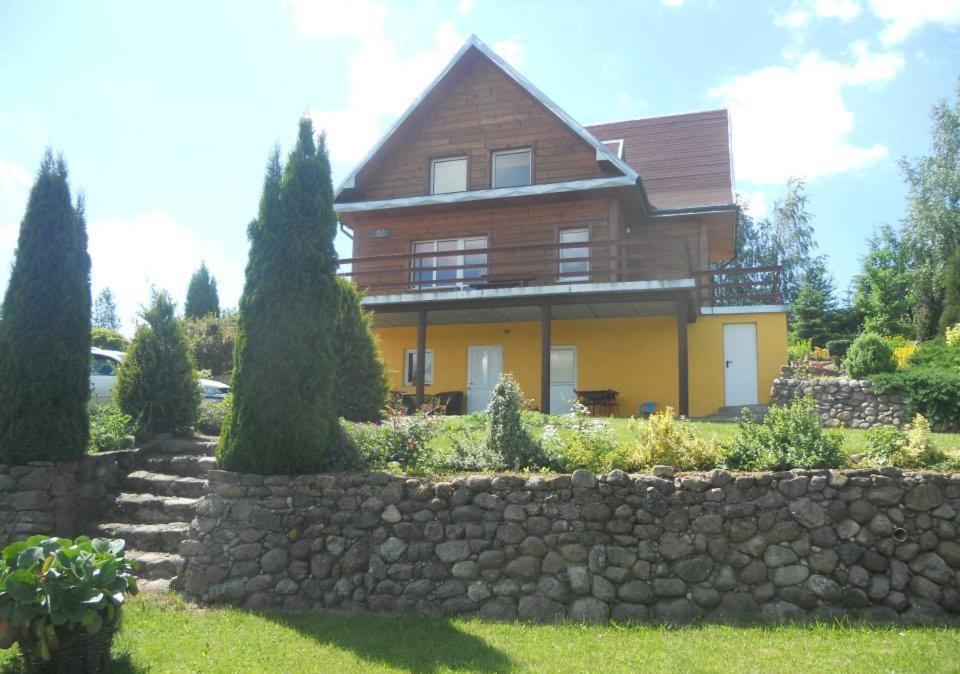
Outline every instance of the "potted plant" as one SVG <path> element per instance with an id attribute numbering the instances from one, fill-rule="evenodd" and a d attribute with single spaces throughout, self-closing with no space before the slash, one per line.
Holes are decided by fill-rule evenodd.
<path id="1" fill-rule="evenodd" d="M 113 635 L 119 624 L 120 612 L 126 593 L 137 594 L 136 580 L 131 574 L 136 564 L 124 558 L 124 541 L 81 536 L 73 540 L 39 535 L 3 548 L 0 564 L 0 647 L 7 648 L 17 641 L 28 672 L 66 674 L 81 674 L 103 672 L 108 662 Z"/>

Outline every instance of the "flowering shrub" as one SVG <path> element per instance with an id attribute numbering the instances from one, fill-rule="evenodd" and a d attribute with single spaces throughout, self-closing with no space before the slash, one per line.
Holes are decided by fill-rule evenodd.
<path id="1" fill-rule="evenodd" d="M 910 357 L 917 351 L 917 345 L 912 342 L 902 346 L 896 347 L 893 352 L 893 356 L 897 369 L 903 369 L 908 366 Z"/>
<path id="2" fill-rule="evenodd" d="M 643 420 L 631 420 L 630 429 L 635 441 L 634 446 L 626 448 L 619 458 L 621 463 L 620 468 L 630 471 L 636 471 L 656 465 L 668 465 L 680 470 L 708 470 L 717 466 L 720 462 L 722 454 L 719 442 L 714 434 L 708 441 L 701 437 L 686 418 L 676 416 L 674 410 L 669 407 Z"/>
<path id="3" fill-rule="evenodd" d="M 792 362 L 796 362 L 804 360 L 813 350 L 812 341 L 808 339 L 804 340 L 800 340 L 788 345 L 788 360 Z"/>
<path id="4" fill-rule="evenodd" d="M 569 413 L 561 416 L 555 423 L 549 423 L 544 426 L 540 437 L 545 463 L 560 470 L 571 471 L 580 468 L 587 468 L 596 472 L 603 472 L 619 466 L 617 458 L 618 446 L 615 431 L 609 423 L 599 419 L 592 418 L 588 409 L 577 401 Z"/>
<path id="5" fill-rule="evenodd" d="M 947 328 L 945 332 L 945 343 L 951 347 L 960 347 L 960 323 L 959 323 Z"/>
<path id="6" fill-rule="evenodd" d="M 813 360 L 823 361 L 830 360 L 831 358 L 829 350 L 825 347 L 813 347 L 811 352 Z"/>
<path id="7" fill-rule="evenodd" d="M 865 436 L 868 449 L 866 458 L 869 462 L 884 466 L 895 466 L 903 468 L 924 468 L 942 464 L 947 460 L 947 456 L 935 446 L 930 436 L 931 432 L 930 422 L 920 414 L 917 414 L 905 432 L 891 426 L 886 426 L 870 429 Z"/>
<path id="8" fill-rule="evenodd" d="M 385 420 L 381 423 L 345 423 L 344 429 L 347 440 L 361 465 L 378 468 L 388 467 L 392 464 L 398 467 L 416 469 L 428 463 L 430 452 L 430 443 L 437 436 L 439 422 L 438 417 L 427 410 L 418 410 L 415 414 L 407 416 L 392 408 L 388 408 Z"/>

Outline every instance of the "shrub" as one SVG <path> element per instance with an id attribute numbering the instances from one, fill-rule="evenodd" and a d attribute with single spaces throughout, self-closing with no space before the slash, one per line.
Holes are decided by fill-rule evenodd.
<path id="1" fill-rule="evenodd" d="M 813 347 L 810 339 L 799 340 L 788 345 L 788 359 L 792 362 L 801 361 L 812 352 Z"/>
<path id="2" fill-rule="evenodd" d="M 896 367 L 893 358 L 893 351 L 889 343 L 880 336 L 873 333 L 863 333 L 855 339 L 848 350 L 845 365 L 850 376 L 858 379 L 879 373 L 892 372 Z"/>
<path id="3" fill-rule="evenodd" d="M 897 369 L 903 369 L 907 367 L 911 356 L 919 349 L 915 343 L 908 343 L 908 344 L 894 348 L 893 353 L 893 358 Z"/>
<path id="4" fill-rule="evenodd" d="M 0 620 L 7 621 L 22 649 L 41 661 L 56 661 L 59 641 L 73 631 L 83 629 L 89 634 L 96 634 L 106 626 L 115 627 L 126 593 L 137 595 L 137 585 L 132 573 L 136 566 L 124 558 L 124 540 L 90 539 L 82 535 L 74 540 L 39 535 L 12 544 L 3 549 L 0 565 Z M 64 662 L 63 667 L 51 666 L 51 671 L 71 671 Z"/>
<path id="5" fill-rule="evenodd" d="M 946 328 L 945 333 L 945 342 L 947 346 L 954 348 L 960 347 L 960 322 L 950 327 Z"/>
<path id="6" fill-rule="evenodd" d="M 829 350 L 824 347 L 813 347 L 811 353 L 813 360 L 823 361 L 831 359 L 830 358 Z"/>
<path id="7" fill-rule="evenodd" d="M 930 422 L 918 413 L 904 432 L 892 426 L 883 426 L 868 430 L 866 434 L 866 442 L 868 449 L 866 456 L 867 460 L 881 466 L 894 466 L 914 469 L 931 467 L 943 464 L 947 460 L 947 456 L 935 446 L 930 436 L 931 432 Z"/>
<path id="8" fill-rule="evenodd" d="M 192 276 L 189 283 L 184 308 L 184 315 L 188 318 L 198 318 L 210 315 L 219 315 L 219 299 L 216 279 L 211 276 L 204 262 L 201 262 L 201 266 Z"/>
<path id="9" fill-rule="evenodd" d="M 105 328 L 93 327 L 91 330 L 92 346 L 107 350 L 124 351 L 128 348 L 129 342 L 121 333 L 116 330 Z"/>
<path id="10" fill-rule="evenodd" d="M 196 368 L 200 370 L 209 370 L 212 376 L 232 374 L 233 364 L 233 352 L 235 343 L 238 317 L 236 311 L 225 311 L 219 315 L 212 313 L 199 317 L 188 317 L 184 319 L 184 330 L 190 355 Z"/>
<path id="11" fill-rule="evenodd" d="M 379 468 L 389 467 L 392 463 L 398 468 L 415 469 L 426 467 L 430 454 L 430 444 L 436 436 L 439 429 L 439 418 L 428 411 L 418 410 L 412 415 L 405 415 L 394 409 L 389 409 L 385 419 L 381 424 L 345 423 L 348 440 L 362 465 Z"/>
<path id="12" fill-rule="evenodd" d="M 517 380 L 509 372 L 501 375 L 491 394 L 487 409 L 489 419 L 486 438 L 487 449 L 501 456 L 506 464 L 517 469 L 534 466 L 539 454 L 537 447 L 521 420 L 521 411 L 525 400 Z"/>
<path id="13" fill-rule="evenodd" d="M 942 342 L 936 341 L 927 341 L 919 344 L 917 350 L 908 358 L 908 367 L 932 368 L 953 371 L 960 371 L 960 348 L 952 347 Z"/>
<path id="14" fill-rule="evenodd" d="M 65 164 L 47 151 L 29 197 L 26 212 L 21 223 L 14 261 L 2 305 L 0 325 L 0 464 L 18 464 L 41 460 L 68 460 L 84 455 L 88 446 L 88 414 L 91 332 L 90 262 L 82 203 L 72 204 Z"/>
<path id="15" fill-rule="evenodd" d="M 134 430 L 131 417 L 118 409 L 113 402 L 92 407 L 90 414 L 90 452 L 112 451 L 131 448 L 134 444 L 133 434 Z"/>
<path id="16" fill-rule="evenodd" d="M 839 339 L 835 340 L 831 340 L 826 343 L 826 347 L 831 357 L 835 359 L 840 359 L 844 358 L 852 342 L 850 339 Z"/>
<path id="17" fill-rule="evenodd" d="M 960 427 L 960 374 L 955 370 L 924 366 L 922 367 L 911 367 L 903 371 L 871 377 L 875 391 L 882 394 L 892 391 L 902 394 L 911 414 L 921 413 L 940 429 L 954 429 Z"/>
<path id="18" fill-rule="evenodd" d="M 114 395 L 120 410 L 131 416 L 138 432 L 148 434 L 189 430 L 197 418 L 200 393 L 181 324 L 174 316 L 174 304 L 166 292 L 154 291 L 151 306 L 142 314 L 146 324 L 139 326 L 125 358 L 118 372 Z"/>
<path id="19" fill-rule="evenodd" d="M 715 435 L 708 441 L 701 437 L 691 423 L 682 417 L 676 417 L 673 408 L 666 409 L 642 420 L 634 419 L 630 421 L 630 430 L 635 442 L 634 446 L 621 455 L 619 468 L 633 472 L 656 465 L 668 465 L 680 470 L 708 470 L 714 468 L 720 463 L 722 456 L 721 448 Z"/>
<path id="20" fill-rule="evenodd" d="M 200 405 L 196 428 L 198 432 L 208 435 L 219 436 L 221 432 L 223 421 L 228 415 L 232 406 L 232 394 L 228 394 L 221 400 L 204 403 Z"/>
<path id="21" fill-rule="evenodd" d="M 445 468 L 456 471 L 500 471 L 508 467 L 503 457 L 487 445 L 484 431 L 479 430 L 464 428 L 450 431 L 451 452 L 444 463 Z"/>
<path id="22" fill-rule="evenodd" d="M 569 472 L 581 468 L 587 468 L 595 472 L 609 471 L 617 464 L 618 445 L 615 432 L 609 423 L 601 419 L 592 418 L 588 409 L 578 402 L 573 404 L 571 411 L 543 427 L 540 440 L 543 451 L 537 460 L 539 467 L 549 467 Z M 531 462 L 527 465 L 533 467 L 535 463 Z"/>
<path id="23" fill-rule="evenodd" d="M 338 416 L 353 421 L 379 421 L 386 405 L 389 389 L 385 368 L 379 350 L 377 339 L 372 328 L 372 316 L 361 304 L 362 296 L 353 283 L 343 278 L 338 278 L 339 306 L 334 344 L 334 351 L 337 357 L 335 389 Z"/>
<path id="24" fill-rule="evenodd" d="M 794 402 L 789 406 L 771 406 L 764 420 L 760 423 L 755 422 L 749 411 L 745 410 L 739 424 L 738 433 L 724 453 L 723 462 L 726 467 L 735 470 L 785 470 L 795 468 L 811 469 L 818 468 L 837 468 L 845 465 L 845 458 L 842 452 L 843 436 L 839 431 L 825 431 L 821 426 L 815 403 L 808 397 Z"/>

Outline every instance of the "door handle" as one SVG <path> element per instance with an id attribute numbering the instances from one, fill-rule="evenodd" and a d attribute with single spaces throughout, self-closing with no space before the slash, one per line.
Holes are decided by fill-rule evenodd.
<path id="1" fill-rule="evenodd" d="M 725 361 L 725 365 L 728 369 L 729 368 L 733 361 L 729 360 L 727 360 Z"/>

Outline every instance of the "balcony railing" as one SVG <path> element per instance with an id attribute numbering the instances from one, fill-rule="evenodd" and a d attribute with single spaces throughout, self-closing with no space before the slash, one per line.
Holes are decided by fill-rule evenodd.
<path id="1" fill-rule="evenodd" d="M 448 290 L 465 290 L 671 279 L 694 278 L 697 282 L 695 297 L 704 305 L 780 303 L 780 268 L 766 267 L 691 272 L 686 256 L 677 256 L 678 265 L 668 264 L 669 251 L 652 252 L 635 244 L 604 240 L 584 242 L 527 244 L 507 247 L 491 247 L 449 251 L 393 254 L 341 259 L 340 264 L 351 269 L 341 272 L 369 294 L 432 293 Z"/>

